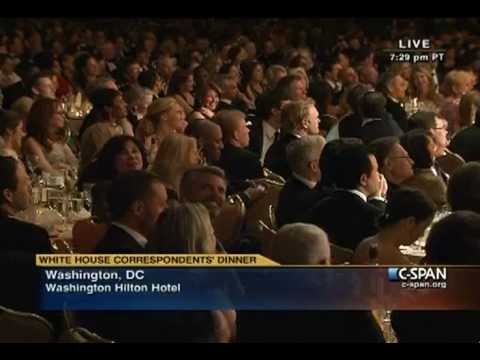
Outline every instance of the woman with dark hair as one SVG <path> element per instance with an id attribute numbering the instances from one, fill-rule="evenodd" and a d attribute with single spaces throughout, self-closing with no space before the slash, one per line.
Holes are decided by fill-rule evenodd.
<path id="1" fill-rule="evenodd" d="M 447 188 L 443 179 L 434 166 L 434 162 L 436 150 L 436 145 L 432 136 L 428 133 L 422 130 L 414 130 L 404 134 L 401 138 L 401 144 L 408 153 L 410 157 L 414 162 L 414 175 L 401 184 L 407 186 L 421 190 L 433 200 L 439 209 L 445 206 L 447 202 L 446 195 Z"/>
<path id="2" fill-rule="evenodd" d="M 132 136 L 124 135 L 114 137 L 107 141 L 99 153 L 95 161 L 88 165 L 80 177 L 79 184 L 95 182 L 101 180 L 111 180 L 120 174 L 130 170 L 139 170 L 146 169 L 148 165 L 148 161 L 144 147 L 139 140 Z"/>
<path id="3" fill-rule="evenodd" d="M 419 190 L 403 188 L 396 191 L 391 197 L 387 205 L 386 211 L 380 221 L 380 230 L 378 234 L 364 240 L 360 243 L 355 251 L 353 262 L 355 264 L 368 264 L 375 263 L 381 265 L 409 265 L 413 262 L 399 251 L 399 246 L 403 245 L 407 246 L 412 244 L 424 235 L 425 231 L 432 222 L 436 208 L 435 204 L 424 194 Z"/>
<path id="4" fill-rule="evenodd" d="M 148 163 L 146 152 L 141 142 L 132 136 L 122 135 L 111 138 L 103 147 L 99 153 L 96 160 L 88 165 L 82 173 L 79 180 L 78 185 L 79 189 L 83 189 L 84 184 L 91 183 L 95 184 L 92 190 L 92 215 L 101 221 L 108 220 L 107 202 L 106 197 L 111 181 L 119 175 L 132 170 L 146 170 Z"/>
<path id="5" fill-rule="evenodd" d="M 74 76 L 75 84 L 78 90 L 85 92 L 89 85 L 90 84 L 95 81 L 98 76 L 99 71 L 98 67 L 98 63 L 95 57 L 87 53 L 84 53 L 76 58 L 74 62 L 75 68 L 75 72 Z"/>
<path id="6" fill-rule="evenodd" d="M 218 89 L 212 85 L 208 85 L 202 88 L 199 88 L 196 94 L 196 102 L 195 111 L 190 114 L 189 118 L 189 122 L 194 120 L 205 119 L 212 119 L 215 115 L 220 98 Z"/>
<path id="7" fill-rule="evenodd" d="M 194 98 L 193 94 L 194 88 L 194 79 L 192 71 L 184 70 L 176 70 L 173 74 L 171 80 L 170 80 L 167 94 L 175 99 L 183 108 L 187 116 L 193 111 L 194 107 Z"/>
<path id="8" fill-rule="evenodd" d="M 201 89 L 209 85 L 210 79 L 210 74 L 207 68 L 203 65 L 198 65 L 193 71 L 195 87 L 195 93 L 200 89 Z"/>
<path id="9" fill-rule="evenodd" d="M 243 80 L 240 89 L 247 97 L 254 104 L 257 98 L 264 92 L 264 70 L 262 64 L 255 60 L 251 61 L 247 61 L 242 63 L 241 68 L 243 76 Z"/>
<path id="10" fill-rule="evenodd" d="M 52 99 L 43 98 L 36 101 L 33 105 L 29 114 L 26 127 L 27 135 L 23 149 L 27 159 L 31 161 L 44 172 L 55 174 L 63 174 L 64 170 L 69 169 L 78 165 L 78 161 L 70 148 L 65 142 L 65 120 L 59 110 L 59 105 L 57 101 Z"/>
<path id="11" fill-rule="evenodd" d="M 392 326 L 399 342 L 437 342 L 441 343 L 450 342 L 463 342 L 478 343 L 480 339 L 480 311 L 458 311 L 453 310 L 431 311 L 393 311 L 391 316 Z M 457 211 L 442 219 L 433 226 L 427 238 L 425 264 L 432 266 L 455 265 L 465 265 L 476 266 L 480 265 L 480 214 L 468 211 Z M 467 301 L 464 299 L 476 299 L 478 296 L 476 284 L 465 284 L 464 290 L 458 294 L 455 303 Z"/>
<path id="12" fill-rule="evenodd" d="M 20 157 L 22 144 L 22 140 L 25 135 L 23 128 L 24 124 L 24 116 L 14 111 L 10 111 L 0 110 L 0 138 L 2 142 L 0 145 L 0 156 L 9 156 L 14 158 L 18 160 Z"/>

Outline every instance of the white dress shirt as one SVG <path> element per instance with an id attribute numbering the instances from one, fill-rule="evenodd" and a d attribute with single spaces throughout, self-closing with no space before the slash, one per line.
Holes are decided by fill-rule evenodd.
<path id="1" fill-rule="evenodd" d="M 275 137 L 275 133 L 278 131 L 267 122 L 262 120 L 263 134 L 263 142 L 261 156 L 260 160 L 262 164 L 263 164 L 266 154 L 271 145 L 274 143 Z"/>
<path id="2" fill-rule="evenodd" d="M 364 202 L 367 202 L 367 196 L 365 194 L 358 190 L 354 189 L 350 190 L 346 190 L 349 192 L 356 195 L 361 198 Z"/>
<path id="3" fill-rule="evenodd" d="M 127 226 L 118 222 L 112 222 L 112 225 L 114 225 L 128 233 L 132 238 L 134 238 L 137 243 L 143 248 L 145 248 L 147 244 L 148 240 L 141 234 Z"/>
<path id="4" fill-rule="evenodd" d="M 292 176 L 302 183 L 308 187 L 308 188 L 313 189 L 316 187 L 317 183 L 318 182 L 316 182 L 309 180 L 294 172 L 293 174 L 292 172 Z"/>
<path id="5" fill-rule="evenodd" d="M 366 195 L 360 191 L 355 189 L 351 189 L 353 190 L 346 190 L 349 192 L 358 196 L 367 203 L 368 199 Z M 370 198 L 373 200 L 379 200 L 385 202 L 385 200 L 383 197 L 379 196 L 375 196 Z"/>

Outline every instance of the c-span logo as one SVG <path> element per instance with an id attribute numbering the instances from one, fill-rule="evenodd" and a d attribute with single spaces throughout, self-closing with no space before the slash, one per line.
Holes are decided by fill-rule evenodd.
<path id="1" fill-rule="evenodd" d="M 447 284 L 447 267 L 402 267 L 400 268 L 388 268 L 388 280 L 394 282 L 401 282 L 401 287 L 404 288 L 446 288 Z"/>

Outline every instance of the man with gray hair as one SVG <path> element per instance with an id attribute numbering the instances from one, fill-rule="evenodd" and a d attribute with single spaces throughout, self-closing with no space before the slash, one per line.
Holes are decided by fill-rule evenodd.
<path id="1" fill-rule="evenodd" d="M 327 234 L 320 228 L 312 224 L 300 223 L 293 223 L 284 226 L 280 229 L 273 244 L 272 255 L 272 260 L 285 265 L 329 265 L 331 256 L 329 240 Z"/>
<path id="2" fill-rule="evenodd" d="M 379 80 L 377 87 L 386 97 L 386 110 L 391 114 L 393 118 L 398 124 L 403 131 L 408 131 L 408 124 L 407 115 L 401 103 L 405 100 L 408 83 L 401 75 L 390 72 L 385 72 Z"/>
<path id="3" fill-rule="evenodd" d="M 326 140 L 320 135 L 307 135 L 296 141 L 291 142 L 287 147 L 287 160 L 292 173 L 286 184 L 280 193 L 279 197 L 278 206 L 276 210 L 276 217 L 278 226 L 291 223 L 301 218 L 306 211 L 323 197 L 323 192 L 318 189 L 317 185 L 320 181 L 321 175 L 319 164 L 320 157 Z"/>
<path id="4" fill-rule="evenodd" d="M 232 110 L 239 109 L 236 103 L 237 98 L 239 93 L 238 86 L 237 82 L 231 77 L 227 75 L 221 75 L 218 80 L 218 85 L 221 91 L 221 95 L 218 106 L 217 111 L 226 110 Z"/>

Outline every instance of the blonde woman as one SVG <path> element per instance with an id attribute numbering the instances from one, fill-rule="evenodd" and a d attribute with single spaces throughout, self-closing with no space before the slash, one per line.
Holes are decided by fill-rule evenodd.
<path id="1" fill-rule="evenodd" d="M 448 121 L 449 125 L 449 133 L 456 133 L 460 127 L 460 121 L 459 104 L 462 96 L 472 90 L 472 79 L 471 74 L 466 71 L 460 70 L 453 70 L 448 73 L 445 78 L 442 85 L 442 92 L 445 97 L 445 101 L 440 110 L 440 115 Z"/>
<path id="2" fill-rule="evenodd" d="M 166 254 L 213 254 L 217 253 L 217 242 L 208 210 L 204 205 L 197 203 L 185 203 L 181 204 L 175 201 L 170 204 L 168 209 L 162 216 L 157 224 L 156 229 L 149 240 L 147 247 L 149 252 Z M 230 342 L 234 340 L 236 335 L 236 314 L 235 310 L 212 310 L 211 314 L 214 325 L 214 339 L 219 342 Z"/>
<path id="3" fill-rule="evenodd" d="M 413 101 L 415 99 L 418 111 L 428 111 L 437 112 L 441 106 L 443 101 L 442 96 L 439 94 L 434 82 L 431 70 L 428 66 L 422 64 L 414 67 L 412 72 L 409 91 L 409 100 Z"/>
<path id="4" fill-rule="evenodd" d="M 166 187 L 169 200 L 174 199 L 178 199 L 179 188 L 181 179 L 185 171 L 200 164 L 201 159 L 196 139 L 180 134 L 171 134 L 164 138 L 158 148 L 158 152 L 152 168 L 152 170 L 164 183 Z"/>
<path id="5" fill-rule="evenodd" d="M 165 137 L 171 134 L 178 133 L 183 134 L 188 124 L 186 120 L 186 115 L 182 106 L 172 97 L 164 97 L 156 100 L 148 107 L 146 116 L 139 124 L 136 133 L 136 137 L 143 142 L 147 151 L 150 162 L 153 162 L 156 158 L 158 148 Z"/>

